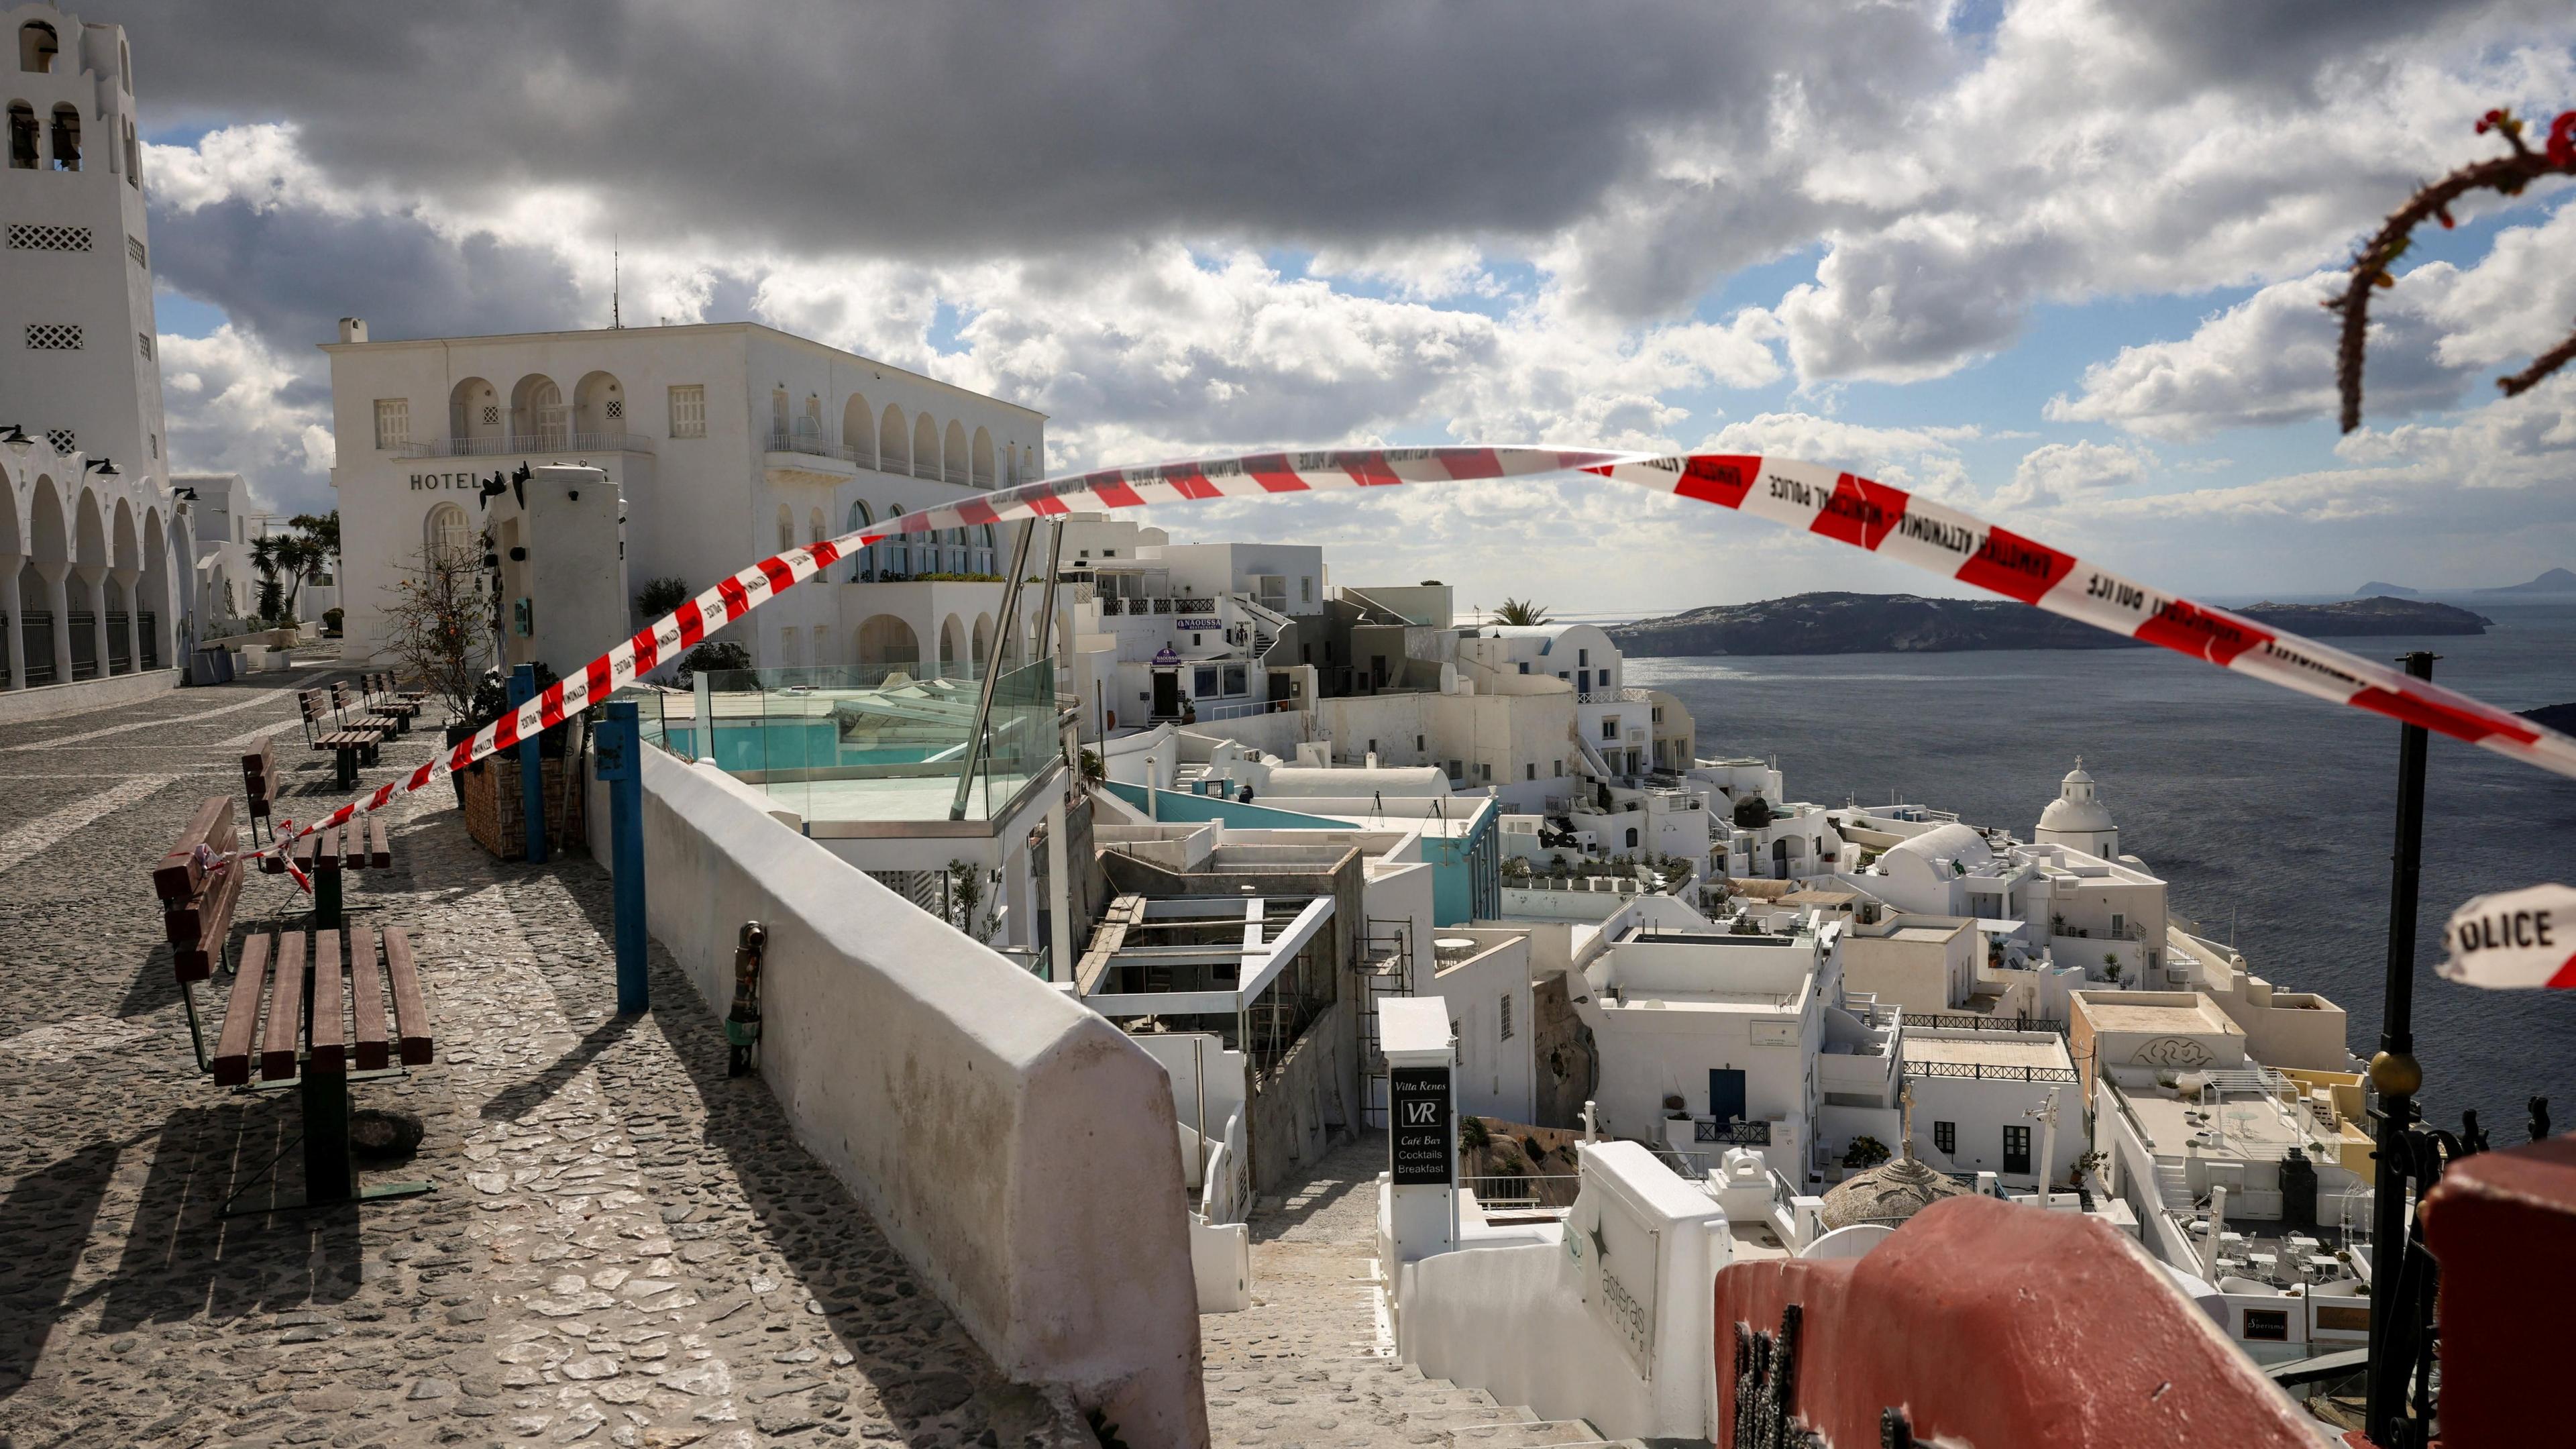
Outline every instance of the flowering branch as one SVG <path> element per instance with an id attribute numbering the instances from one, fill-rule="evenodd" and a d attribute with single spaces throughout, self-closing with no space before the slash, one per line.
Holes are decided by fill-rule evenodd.
<path id="1" fill-rule="evenodd" d="M 2518 195 L 2533 181 L 2549 175 L 2576 175 L 2576 109 L 2560 114 L 2550 125 L 2545 151 L 2533 152 L 2522 138 L 2526 123 L 2503 108 L 2489 111 L 2476 125 L 2477 134 L 2498 133 L 2511 148 L 2510 154 L 2465 166 L 2423 188 L 2385 219 L 2381 227 L 2356 254 L 2344 294 L 2323 304 L 2342 318 L 2336 376 L 2341 396 L 2341 431 L 2348 433 L 2360 427 L 2363 361 L 2371 290 L 2395 286 L 2394 265 L 2410 247 L 2413 229 L 2430 217 L 2447 229 L 2455 225 L 2449 207 L 2468 192 L 2491 189 L 2509 197 Z M 2518 373 L 2497 380 L 2507 397 L 2518 395 L 2576 357 L 2576 335 L 2572 335 Z"/>

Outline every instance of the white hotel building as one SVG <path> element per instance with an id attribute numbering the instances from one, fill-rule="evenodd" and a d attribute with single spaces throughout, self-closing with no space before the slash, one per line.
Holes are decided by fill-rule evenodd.
<path id="1" fill-rule="evenodd" d="M 580 462 L 603 469 L 624 489 L 628 576 L 633 586 L 675 575 L 694 593 L 762 556 L 1041 474 L 1045 415 L 754 323 L 728 323 L 394 341 L 370 341 L 363 320 L 344 318 L 339 342 L 329 345 L 337 458 L 332 477 L 342 518 L 345 627 L 353 655 L 381 646 L 386 593 L 433 539 L 473 540 L 483 528 L 479 479 L 527 465 Z M 995 576 L 1008 562 L 1009 531 L 985 526 L 882 544 L 834 570 L 830 586 L 803 585 L 716 637 L 742 641 L 758 666 L 896 665 L 917 676 L 973 673 L 997 641 L 1001 583 L 954 576 Z"/>

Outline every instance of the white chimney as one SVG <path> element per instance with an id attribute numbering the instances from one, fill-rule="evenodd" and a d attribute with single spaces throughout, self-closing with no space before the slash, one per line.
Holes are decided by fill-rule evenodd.
<path id="1" fill-rule="evenodd" d="M 367 324 L 363 318 L 353 317 L 342 317 L 339 321 L 339 339 L 341 343 L 364 343 L 369 340 Z"/>

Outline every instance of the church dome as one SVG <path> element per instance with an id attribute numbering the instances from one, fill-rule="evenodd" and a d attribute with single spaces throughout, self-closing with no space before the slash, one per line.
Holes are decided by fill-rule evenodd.
<path id="1" fill-rule="evenodd" d="M 1830 1230 L 1866 1223 L 1898 1224 L 1937 1200 L 1973 1194 L 1973 1189 L 1908 1155 L 1856 1174 L 1830 1189 L 1823 1197 L 1819 1220 Z"/>
<path id="2" fill-rule="evenodd" d="M 2107 808 L 2099 799 L 2096 781 L 2081 767 L 2080 756 L 2075 768 L 2062 778 L 2060 796 L 2046 805 L 2038 822 L 2038 828 L 2045 840 L 2048 833 L 2081 834 L 2115 831 L 2116 827 Z"/>

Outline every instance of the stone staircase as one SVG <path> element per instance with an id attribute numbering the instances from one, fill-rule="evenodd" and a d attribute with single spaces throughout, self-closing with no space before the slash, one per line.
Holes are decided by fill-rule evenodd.
<path id="1" fill-rule="evenodd" d="M 1452 1449 L 1539 1449 L 1606 1442 L 1581 1420 L 1540 1420 L 1525 1408 L 1499 1406 L 1489 1394 L 1423 1375 L 1419 1369 L 1391 1358 L 1361 1357 L 1230 1369 L 1209 1368 L 1205 1380 L 1213 1445 L 1301 1446 L 1305 1449 Z"/>

